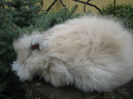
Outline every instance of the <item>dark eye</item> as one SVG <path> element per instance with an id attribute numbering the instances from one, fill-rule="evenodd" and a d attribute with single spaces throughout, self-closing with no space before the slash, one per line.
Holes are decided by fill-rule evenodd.
<path id="1" fill-rule="evenodd" d="M 37 43 L 38 44 L 31 45 L 31 50 L 35 50 L 35 49 L 39 50 L 39 44 Z"/>

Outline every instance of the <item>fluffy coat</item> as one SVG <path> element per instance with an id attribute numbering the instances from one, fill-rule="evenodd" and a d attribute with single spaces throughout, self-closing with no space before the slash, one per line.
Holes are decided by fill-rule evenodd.
<path id="1" fill-rule="evenodd" d="M 133 42 L 132 35 L 117 21 L 113 19 L 103 17 L 91 16 L 85 16 L 78 18 L 68 20 L 64 23 L 57 25 L 41 34 L 39 32 L 35 32 L 31 35 L 25 35 L 13 43 L 15 50 L 17 54 L 17 60 L 12 64 L 12 68 L 20 78 L 21 81 L 27 80 L 31 80 L 34 75 L 38 75 L 43 78 L 47 82 L 49 82 L 56 87 L 60 87 L 66 85 L 73 85 L 81 90 L 85 92 L 90 92 L 95 90 L 100 92 L 101 91 L 105 91 L 119 86 L 123 84 L 132 79 L 133 75 Z M 39 43 L 39 49 L 31 50 L 31 46 Z"/>

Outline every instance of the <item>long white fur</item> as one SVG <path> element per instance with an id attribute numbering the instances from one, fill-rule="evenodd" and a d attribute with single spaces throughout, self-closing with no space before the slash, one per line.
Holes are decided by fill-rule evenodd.
<path id="1" fill-rule="evenodd" d="M 17 54 L 17 60 L 12 64 L 12 68 L 20 78 L 21 81 L 27 80 L 31 80 L 34 75 L 39 75 L 47 82 L 49 82 L 56 87 L 67 85 L 73 85 L 81 90 L 85 92 L 90 92 L 95 90 L 99 91 L 105 91 L 119 86 L 127 82 L 132 79 L 133 75 L 133 41 L 132 36 L 120 23 L 113 19 L 103 17 L 91 16 L 86 16 L 69 20 L 62 24 L 57 25 L 42 34 L 36 32 L 31 35 L 26 35 L 22 37 L 16 41 L 14 41 L 14 48 Z M 31 44 L 35 44 L 39 43 L 40 50 L 33 50 L 30 55 L 30 48 Z"/>

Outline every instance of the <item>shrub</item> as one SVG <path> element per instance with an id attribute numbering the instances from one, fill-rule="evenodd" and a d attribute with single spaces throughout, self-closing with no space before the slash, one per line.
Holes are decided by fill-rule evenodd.
<path id="1" fill-rule="evenodd" d="M 4 5 L 0 7 L 2 8 L 0 9 L 4 9 L 7 13 L 8 12 L 11 18 L 11 21 L 17 25 L 17 26 L 21 27 L 28 26 L 32 24 L 34 24 L 35 21 L 34 20 L 36 19 L 39 14 L 38 15 L 40 8 L 41 8 L 39 4 L 36 4 L 40 2 L 40 0 L 1 0 L 0 3 L 0 5 Z"/>
<path id="2" fill-rule="evenodd" d="M 12 43 L 14 39 L 15 39 L 24 31 L 22 27 L 29 26 L 34 23 L 33 19 L 35 19 L 39 14 L 36 15 L 35 11 L 39 10 L 37 6 L 34 6 L 34 3 L 38 1 L 36 0 L 33 3 L 33 0 L 28 1 L 26 0 L 1 0 L 0 3 L 0 76 L 1 74 L 0 81 L 0 99 L 24 99 L 24 89 L 23 85 L 19 80 L 17 76 L 11 71 L 11 66 L 10 66 L 15 59 L 16 57 L 16 55 L 13 49 Z M 31 4 L 33 5 L 31 7 L 27 7 Z"/>
<path id="3" fill-rule="evenodd" d="M 13 38 L 14 40 L 19 34 L 18 30 L 20 29 L 16 26 L 16 25 L 12 23 L 10 19 L 11 19 L 9 15 L 5 10 L 1 9 L 0 10 L 0 14 L 1 12 L 0 17 L 0 76 L 1 74 L 0 81 L 0 99 L 7 99 L 12 97 L 12 99 L 19 98 L 23 95 L 24 91 L 23 92 L 22 86 L 17 77 L 11 72 L 10 65 L 15 58 L 15 53 L 12 47 Z"/>
<path id="4" fill-rule="evenodd" d="M 64 8 L 60 10 L 57 12 L 50 12 L 48 15 L 45 11 L 41 13 L 39 18 L 36 20 L 36 25 L 35 23 L 34 27 L 40 30 L 46 30 L 51 27 L 55 25 L 56 24 L 58 24 L 64 22 L 65 20 L 80 16 L 82 14 L 74 14 L 75 10 L 76 10 L 77 6 L 74 6 L 71 10 L 70 12 L 68 9 Z"/>
<path id="5" fill-rule="evenodd" d="M 110 6 L 105 7 L 103 10 L 104 15 L 113 15 L 115 12 L 115 17 L 120 18 L 122 20 L 126 27 L 133 30 L 133 6 L 129 5 L 117 5 L 114 9 L 114 6 L 112 5 L 108 5 Z"/>

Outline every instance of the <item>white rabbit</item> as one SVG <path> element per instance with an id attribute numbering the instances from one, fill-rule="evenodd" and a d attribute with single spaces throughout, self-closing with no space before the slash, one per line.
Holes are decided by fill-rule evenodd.
<path id="1" fill-rule="evenodd" d="M 93 16 L 85 16 L 69 20 L 62 24 L 57 25 L 41 34 L 38 32 L 36 32 L 31 35 L 25 35 L 16 41 L 14 41 L 14 48 L 17 54 L 17 60 L 12 64 L 12 68 L 20 78 L 21 81 L 27 80 L 31 80 L 34 75 L 39 75 L 47 82 L 49 82 L 56 87 L 60 87 L 66 85 L 73 85 L 81 90 L 85 91 L 83 92 L 99 91 L 99 92 L 108 90 L 119 86 L 127 82 L 132 79 L 133 75 L 133 42 L 132 35 L 117 21 L 113 19 L 103 17 Z"/>

